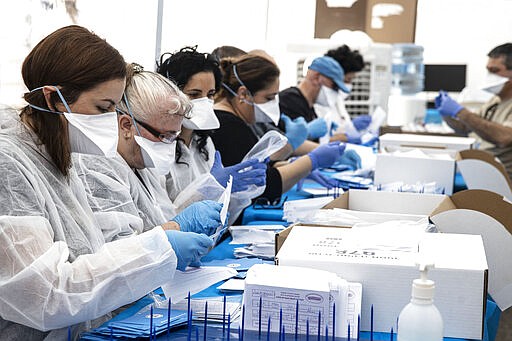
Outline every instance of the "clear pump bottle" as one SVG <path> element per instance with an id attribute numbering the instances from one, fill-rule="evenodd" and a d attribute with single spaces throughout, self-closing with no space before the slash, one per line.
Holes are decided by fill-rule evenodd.
<path id="1" fill-rule="evenodd" d="M 441 314 L 433 302 L 435 287 L 434 281 L 427 279 L 427 273 L 428 267 L 433 267 L 433 264 L 421 264 L 419 268 L 421 274 L 420 278 L 414 280 L 412 286 L 412 295 L 410 303 L 405 306 L 399 315 L 397 337 L 397 341 L 443 341 L 443 322 Z"/>

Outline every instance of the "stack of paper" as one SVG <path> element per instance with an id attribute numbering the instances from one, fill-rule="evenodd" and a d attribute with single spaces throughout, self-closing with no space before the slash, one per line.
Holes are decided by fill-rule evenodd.
<path id="1" fill-rule="evenodd" d="M 301 334 L 306 334 L 307 325 L 311 326 L 308 332 L 314 335 L 325 335 L 325 327 L 327 324 L 330 335 L 334 324 L 336 335 L 347 335 L 349 323 L 351 330 L 351 335 L 355 336 L 354 331 L 357 331 L 357 317 L 360 313 L 362 288 L 360 283 L 350 283 L 342 279 L 335 274 L 327 271 L 298 267 L 266 265 L 254 265 L 248 272 L 245 285 L 244 297 L 245 313 L 245 328 L 251 330 L 267 330 L 269 317 L 271 319 L 270 326 L 271 331 L 277 332 L 283 327 L 286 333 L 295 333 L 295 329 Z M 320 329 L 315 328 L 320 325 Z"/>
<path id="2" fill-rule="evenodd" d="M 204 321 L 206 308 L 206 302 L 207 304 L 207 319 L 211 322 L 220 322 L 227 321 L 229 314 L 231 321 L 233 321 L 240 316 L 241 310 L 241 303 L 239 300 L 235 301 L 230 300 L 226 301 L 225 310 L 224 309 L 224 301 L 218 297 L 211 298 L 191 299 L 190 302 L 190 308 L 192 312 L 194 320 L 199 320 Z M 171 306 L 173 310 L 188 310 L 188 301 L 185 300 Z"/>
<path id="3" fill-rule="evenodd" d="M 283 214 L 283 218 L 289 222 L 293 222 L 293 223 L 302 221 L 313 215 L 321 208 L 333 200 L 333 197 L 318 197 L 320 198 L 305 199 L 289 201 L 285 202 L 284 207 Z"/>
<path id="4" fill-rule="evenodd" d="M 153 308 L 153 317 L 151 320 L 151 303 L 134 314 L 122 319 L 115 320 L 107 322 L 86 335 L 82 336 L 82 340 L 105 340 L 107 336 L 109 338 L 128 338 L 132 339 L 141 337 L 145 338 L 165 332 L 170 327 L 175 327 L 183 325 L 187 323 L 187 310 L 172 310 L 168 322 L 168 308 Z M 151 333 L 151 327 L 153 330 Z"/>
<path id="5" fill-rule="evenodd" d="M 238 247 L 234 249 L 234 256 L 238 258 L 249 257 L 256 257 L 269 260 L 273 259 L 275 252 L 274 243 L 275 245 L 275 233 L 285 228 L 281 225 L 245 225 L 243 226 L 231 226 L 230 231 L 233 239 L 229 244 L 247 244 L 242 247 Z"/>

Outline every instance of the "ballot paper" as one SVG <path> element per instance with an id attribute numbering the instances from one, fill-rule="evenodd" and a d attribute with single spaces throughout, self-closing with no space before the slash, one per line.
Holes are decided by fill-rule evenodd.
<path id="1" fill-rule="evenodd" d="M 245 279 L 233 278 L 225 282 L 216 288 L 222 292 L 243 292 L 245 287 Z"/>
<path id="2" fill-rule="evenodd" d="M 169 282 L 161 286 L 166 298 L 171 298 L 171 301 L 177 303 L 187 297 L 190 292 L 191 295 L 203 290 L 216 283 L 229 278 L 237 276 L 237 271 L 228 267 L 202 267 L 198 268 L 189 268 L 185 271 L 176 271 L 173 279 Z"/>
<path id="3" fill-rule="evenodd" d="M 213 322 L 222 322 L 224 318 L 226 321 L 229 315 L 232 322 L 239 317 L 241 313 L 241 303 L 238 297 L 234 299 L 227 299 L 224 312 L 224 302 L 223 297 L 212 297 L 197 299 L 190 299 L 190 309 L 193 314 L 193 319 L 198 320 L 204 320 L 206 308 L 206 302 L 207 304 L 207 320 Z M 187 311 L 188 307 L 188 300 L 184 300 L 174 304 L 172 304 L 172 310 L 183 310 Z"/>
<path id="4" fill-rule="evenodd" d="M 215 233 L 210 236 L 213 240 L 215 245 L 218 239 L 218 238 L 222 236 L 224 232 L 227 228 L 226 224 L 229 205 L 230 201 L 233 177 L 230 175 L 224 192 L 219 199 L 218 202 L 223 204 L 220 214 L 221 224 L 216 229 Z"/>
<path id="5" fill-rule="evenodd" d="M 311 216 L 316 212 L 334 199 L 332 196 L 327 197 L 322 197 L 306 199 L 302 199 L 284 202 L 283 213 L 283 219 L 289 222 L 296 222 L 301 221 L 307 217 Z"/>
<path id="6" fill-rule="evenodd" d="M 105 323 L 101 326 L 84 335 L 82 339 L 87 340 L 105 340 L 111 336 L 116 338 L 125 338 L 129 339 L 142 338 L 146 338 L 167 331 L 168 325 L 170 328 L 184 325 L 187 321 L 187 308 L 183 309 L 172 309 L 168 319 L 168 311 L 167 307 L 163 308 L 159 308 L 153 307 L 153 313 L 151 319 L 151 309 L 152 305 L 148 304 L 138 311 L 131 314 L 123 313 L 126 317 L 114 319 Z M 151 334 L 151 325 L 154 331 Z"/>
<path id="7" fill-rule="evenodd" d="M 245 319 L 245 328 L 251 330 L 267 330 L 269 316 L 271 320 L 270 330 L 278 333 L 281 322 L 286 333 L 294 334 L 297 326 L 298 333 L 305 334 L 309 323 L 309 334 L 314 335 L 325 335 L 325 327 L 327 324 L 330 336 L 334 325 L 336 335 L 347 335 L 348 325 L 351 325 L 351 336 L 354 337 L 358 327 L 357 317 L 360 313 L 362 286 L 358 283 L 350 283 L 333 273 L 327 271 L 298 267 L 267 265 L 254 265 L 248 272 L 245 283 L 244 302 L 246 314 Z M 318 324 L 321 328 L 317 329 Z"/>

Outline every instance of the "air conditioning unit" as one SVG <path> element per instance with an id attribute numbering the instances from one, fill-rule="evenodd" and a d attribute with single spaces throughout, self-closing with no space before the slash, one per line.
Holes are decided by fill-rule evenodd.
<path id="1" fill-rule="evenodd" d="M 345 101 L 347 110 L 352 117 L 363 114 L 367 114 L 372 113 L 378 105 L 387 112 L 388 99 L 391 87 L 391 56 L 392 46 L 389 44 L 383 44 L 373 43 L 367 47 L 364 47 L 358 50 L 363 56 L 365 63 L 364 69 L 357 73 L 352 83 L 353 87 L 350 95 Z M 315 57 L 321 56 L 323 54 L 310 55 L 299 58 L 297 62 L 297 84 L 304 77 L 307 67 Z M 325 46 L 323 50 L 324 54 L 329 49 L 342 45 L 342 44 L 329 41 Z"/>

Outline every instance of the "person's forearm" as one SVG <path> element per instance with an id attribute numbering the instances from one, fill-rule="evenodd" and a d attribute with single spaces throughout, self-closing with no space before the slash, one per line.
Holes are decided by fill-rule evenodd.
<path id="1" fill-rule="evenodd" d="M 512 145 L 512 128 L 490 121 L 484 119 L 477 115 L 472 113 L 464 109 L 457 114 L 457 119 L 483 139 L 494 144 L 499 147 L 506 147 Z"/>
<path id="2" fill-rule="evenodd" d="M 285 146 L 270 156 L 270 159 L 273 161 L 280 161 L 285 160 L 290 156 L 292 155 L 293 151 L 293 149 L 290 143 L 287 143 Z"/>
<path id="3" fill-rule="evenodd" d="M 282 180 L 282 194 L 289 190 L 301 179 L 305 177 L 310 173 L 312 169 L 312 165 L 311 160 L 309 156 L 302 156 L 293 162 L 283 166 L 277 168 Z"/>
<path id="4" fill-rule="evenodd" d="M 457 133 L 463 135 L 467 135 L 471 130 L 470 128 L 465 125 L 462 121 L 447 116 L 443 116 L 444 121 Z M 466 112 L 470 113 L 467 109 L 463 109 L 458 113 Z"/>
<path id="5" fill-rule="evenodd" d="M 335 134 L 330 138 L 330 142 L 335 142 L 339 141 L 344 142 L 348 141 L 346 134 L 342 133 L 337 133 L 339 134 Z"/>
<path id="6" fill-rule="evenodd" d="M 307 140 L 302 144 L 294 151 L 293 155 L 296 156 L 300 156 L 305 155 L 313 150 L 319 146 L 319 144 L 315 142 Z"/>

